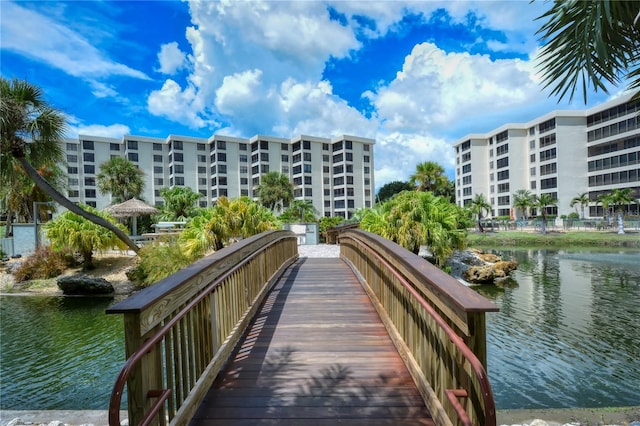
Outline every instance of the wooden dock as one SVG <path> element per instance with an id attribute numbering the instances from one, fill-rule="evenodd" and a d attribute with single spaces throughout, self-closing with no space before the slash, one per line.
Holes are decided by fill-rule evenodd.
<path id="1" fill-rule="evenodd" d="M 340 258 L 301 258 L 276 284 L 226 367 L 216 380 L 190 424 L 195 425 L 333 425 L 337 423 L 349 425 L 434 425 L 433 421 L 406 368 L 369 299 L 351 270 Z"/>

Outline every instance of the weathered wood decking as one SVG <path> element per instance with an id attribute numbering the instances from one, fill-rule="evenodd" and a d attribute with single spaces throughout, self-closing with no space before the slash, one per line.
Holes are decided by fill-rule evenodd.
<path id="1" fill-rule="evenodd" d="M 332 425 L 336 424 L 361 425 L 383 424 L 430 425 L 434 424 L 407 370 L 365 292 L 350 269 L 342 260 L 334 258 L 301 258 L 282 277 L 268 297 L 240 346 L 212 387 L 190 425 L 243 425 L 266 424 L 291 425 Z"/>

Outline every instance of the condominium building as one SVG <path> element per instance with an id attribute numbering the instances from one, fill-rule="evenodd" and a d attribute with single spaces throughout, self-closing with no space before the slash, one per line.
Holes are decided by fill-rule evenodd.
<path id="1" fill-rule="evenodd" d="M 164 205 L 159 190 L 176 186 L 186 186 L 201 194 L 200 207 L 212 206 L 219 196 L 234 198 L 246 196 L 256 199 L 256 187 L 260 184 L 262 175 L 275 170 L 288 176 L 295 186 L 295 199 L 310 200 L 320 215 L 350 217 L 356 209 L 372 206 L 374 193 L 373 139 L 344 135 L 333 139 L 303 135 L 290 139 L 259 135 L 248 139 L 219 135 L 215 135 L 207 139 L 170 135 L 166 139 L 127 135 L 120 139 L 81 135 L 76 139 L 67 139 L 66 144 L 68 175 L 68 197 L 73 201 L 102 209 L 112 203 L 110 194 L 101 194 L 96 186 L 101 164 L 113 157 L 125 157 L 135 164 L 144 172 L 145 185 L 142 197 L 147 203 L 158 206 Z"/>
<path id="2" fill-rule="evenodd" d="M 522 217 L 524 213 L 513 208 L 513 194 L 519 190 L 527 190 L 536 195 L 547 193 L 557 200 L 557 207 L 547 209 L 550 214 L 565 215 L 575 212 L 576 208 L 570 206 L 572 199 L 582 193 L 587 193 L 591 201 L 585 215 L 591 217 L 603 217 L 603 208 L 596 201 L 600 195 L 608 193 L 614 189 L 631 188 L 635 197 L 640 199 L 640 101 L 632 99 L 630 94 L 586 110 L 566 111 L 553 111 L 524 124 L 506 124 L 488 133 L 467 135 L 454 143 L 456 162 L 455 178 L 456 194 L 456 203 L 461 206 L 468 206 L 476 194 L 483 194 L 492 208 L 492 216 L 509 216 Z M 638 206 L 630 206 L 631 213 L 638 214 Z"/>

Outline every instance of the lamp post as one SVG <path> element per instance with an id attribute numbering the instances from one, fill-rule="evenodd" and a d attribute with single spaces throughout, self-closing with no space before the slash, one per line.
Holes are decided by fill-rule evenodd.
<path id="1" fill-rule="evenodd" d="M 37 209 L 38 205 L 53 205 L 54 203 L 50 201 L 48 202 L 35 202 L 34 200 L 33 205 L 34 224 L 35 244 L 35 250 L 37 250 L 39 246 L 39 242 L 40 238 L 39 239 L 38 224 L 38 211 Z"/>

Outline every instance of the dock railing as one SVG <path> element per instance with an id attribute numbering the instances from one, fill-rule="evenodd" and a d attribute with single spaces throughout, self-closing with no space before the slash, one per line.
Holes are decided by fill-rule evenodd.
<path id="1" fill-rule="evenodd" d="M 496 426 L 496 416 L 493 396 L 486 372 L 486 340 L 485 313 L 499 310 L 495 305 L 423 259 L 388 240 L 361 230 L 349 230 L 340 234 L 341 257 L 347 261 L 361 281 L 413 377 L 437 425 L 469 425 Z"/>
<path id="2" fill-rule="evenodd" d="M 109 308 L 106 313 L 124 315 L 126 361 L 113 388 L 109 410 L 109 425 L 116 426 L 121 424 L 120 416 L 121 402 L 125 385 L 127 386 L 128 425 L 167 424 L 187 424 L 197 409 L 216 376 L 227 360 L 265 296 L 279 277 L 298 257 L 296 235 L 288 231 L 269 231 L 238 242 L 202 259 L 146 289 Z"/>

